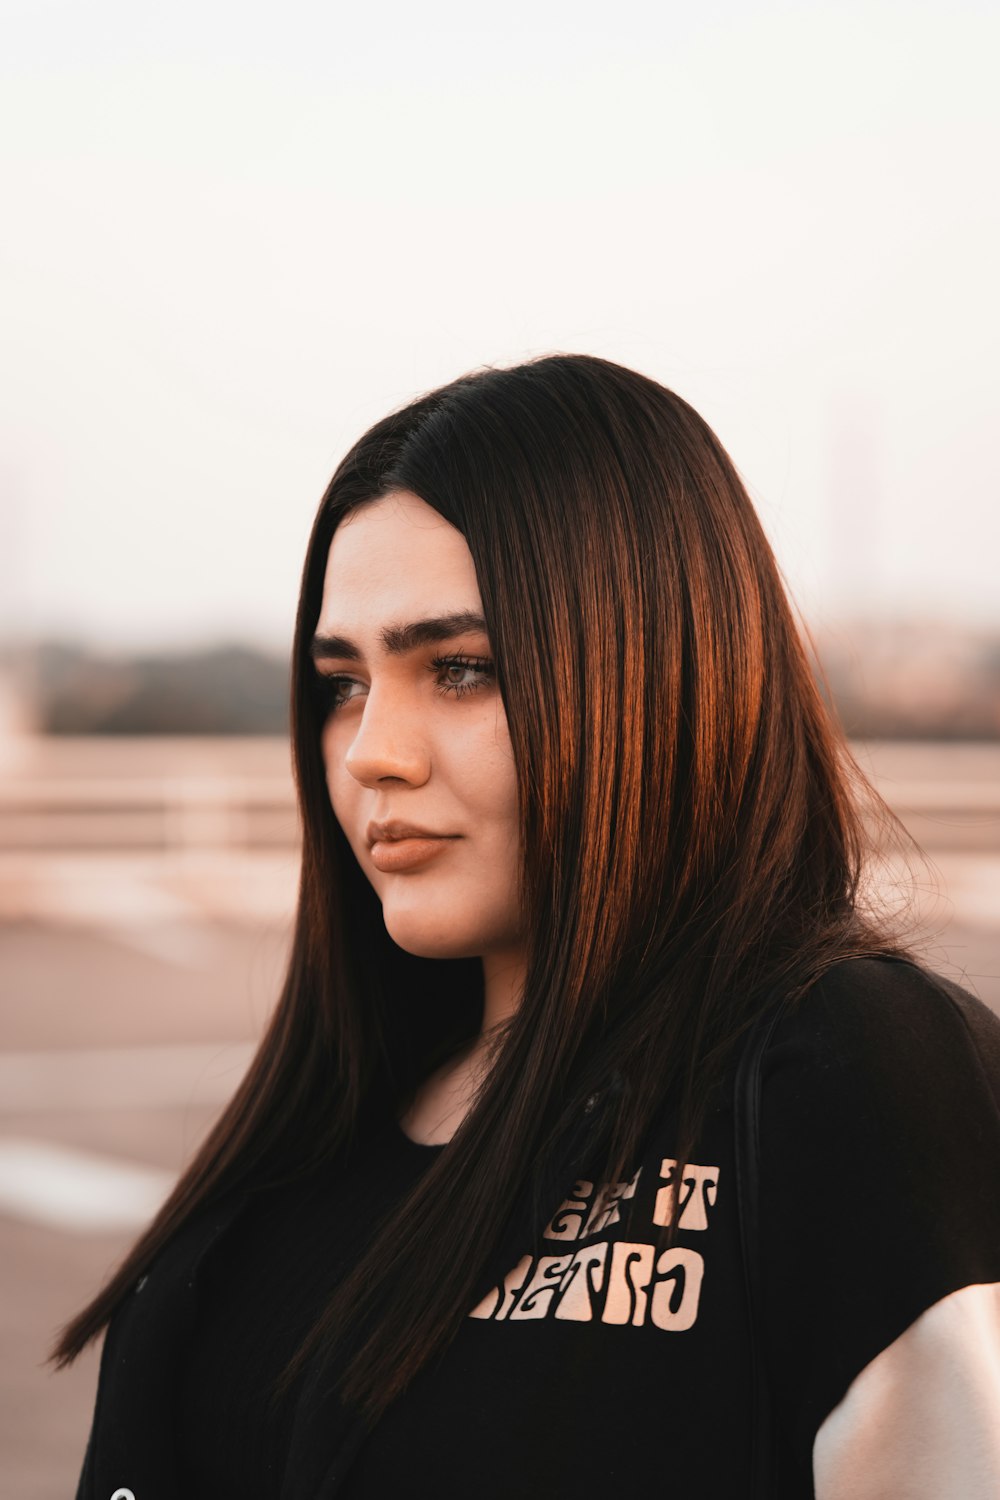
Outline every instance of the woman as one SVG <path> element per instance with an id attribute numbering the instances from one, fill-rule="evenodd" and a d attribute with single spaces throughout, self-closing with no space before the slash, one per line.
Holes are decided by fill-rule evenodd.
<path id="1" fill-rule="evenodd" d="M 103 1292 L 63 1333 L 55 1357 L 65 1363 L 110 1322 L 80 1497 L 156 1497 L 575 1496 L 585 1486 L 721 1497 L 750 1493 L 831 1500 L 999 1494 L 1000 1024 L 973 996 L 917 967 L 861 900 L 868 843 L 858 799 L 866 790 L 819 698 L 766 540 L 730 459 L 697 413 L 650 379 L 597 358 L 562 355 L 464 377 L 377 423 L 342 461 L 321 503 L 306 558 L 294 649 L 293 744 L 304 836 L 295 936 L 283 995 L 248 1076 L 163 1209 Z"/>

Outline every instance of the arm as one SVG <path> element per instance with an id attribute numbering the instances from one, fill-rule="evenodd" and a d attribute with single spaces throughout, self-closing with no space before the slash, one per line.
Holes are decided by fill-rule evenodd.
<path id="1" fill-rule="evenodd" d="M 945 1496 L 961 1496 L 963 1500 L 992 1500 L 1000 1494 L 1000 1283 L 972 1285 L 948 1295 L 920 1315 L 912 1325 L 863 1369 L 817 1432 L 813 1453 L 816 1500 L 939 1500 Z"/>

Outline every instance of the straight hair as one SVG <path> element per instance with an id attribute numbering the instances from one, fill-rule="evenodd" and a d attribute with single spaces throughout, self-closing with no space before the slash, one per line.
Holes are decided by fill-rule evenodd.
<path id="1" fill-rule="evenodd" d="M 231 1190 L 288 1179 L 329 1158 L 350 1159 L 429 1072 L 482 1026 L 483 970 L 479 957 L 439 961 L 407 954 L 388 937 L 376 897 L 331 809 L 321 751 L 322 709 L 309 647 L 318 621 L 328 550 L 338 523 L 360 505 L 399 490 L 417 494 L 463 534 L 475 566 L 517 771 L 527 975 L 517 1012 L 490 1036 L 489 1065 L 463 1123 L 404 1200 L 385 1214 L 366 1252 L 334 1294 L 276 1388 L 286 1394 L 308 1360 L 338 1348 L 340 1396 L 371 1424 L 455 1335 L 481 1293 L 481 1279 L 522 1207 L 539 1226 L 555 1209 L 572 1162 L 596 1162 L 604 1184 L 621 1181 L 667 1100 L 676 1111 L 679 1162 L 686 1165 L 740 1040 L 776 989 L 794 1001 L 831 965 L 847 957 L 904 953 L 888 922 L 862 900 L 866 864 L 876 845 L 866 809 L 885 827 L 897 826 L 857 767 L 821 695 L 768 542 L 735 467 L 708 424 L 678 396 L 644 375 L 596 357 L 560 353 L 510 367 L 477 369 L 377 422 L 341 461 L 320 503 L 305 559 L 292 656 L 291 735 L 303 848 L 291 955 L 280 998 L 247 1075 L 161 1209 L 102 1290 L 62 1331 L 51 1358 L 61 1367 L 98 1334 L 167 1242 L 193 1214 Z"/>

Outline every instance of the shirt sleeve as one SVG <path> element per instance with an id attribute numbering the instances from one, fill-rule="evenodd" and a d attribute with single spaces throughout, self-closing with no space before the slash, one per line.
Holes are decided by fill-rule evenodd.
<path id="1" fill-rule="evenodd" d="M 966 991 L 909 963 L 858 959 L 834 967 L 780 1024 L 766 1058 L 761 1111 L 761 1234 L 764 1334 L 779 1449 L 802 1475 L 811 1472 L 818 1500 L 1000 1494 L 1000 1318 L 1000 1020 Z M 953 1426 L 952 1413 L 963 1404 L 962 1421 Z"/>

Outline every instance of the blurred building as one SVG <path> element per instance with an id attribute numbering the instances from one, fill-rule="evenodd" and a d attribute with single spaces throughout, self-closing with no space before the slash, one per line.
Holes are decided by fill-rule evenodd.
<path id="1" fill-rule="evenodd" d="M 854 621 L 840 630 L 828 630 L 815 641 L 827 691 L 849 735 L 862 739 L 990 740 L 1000 738 L 1000 633 L 935 621 Z"/>

